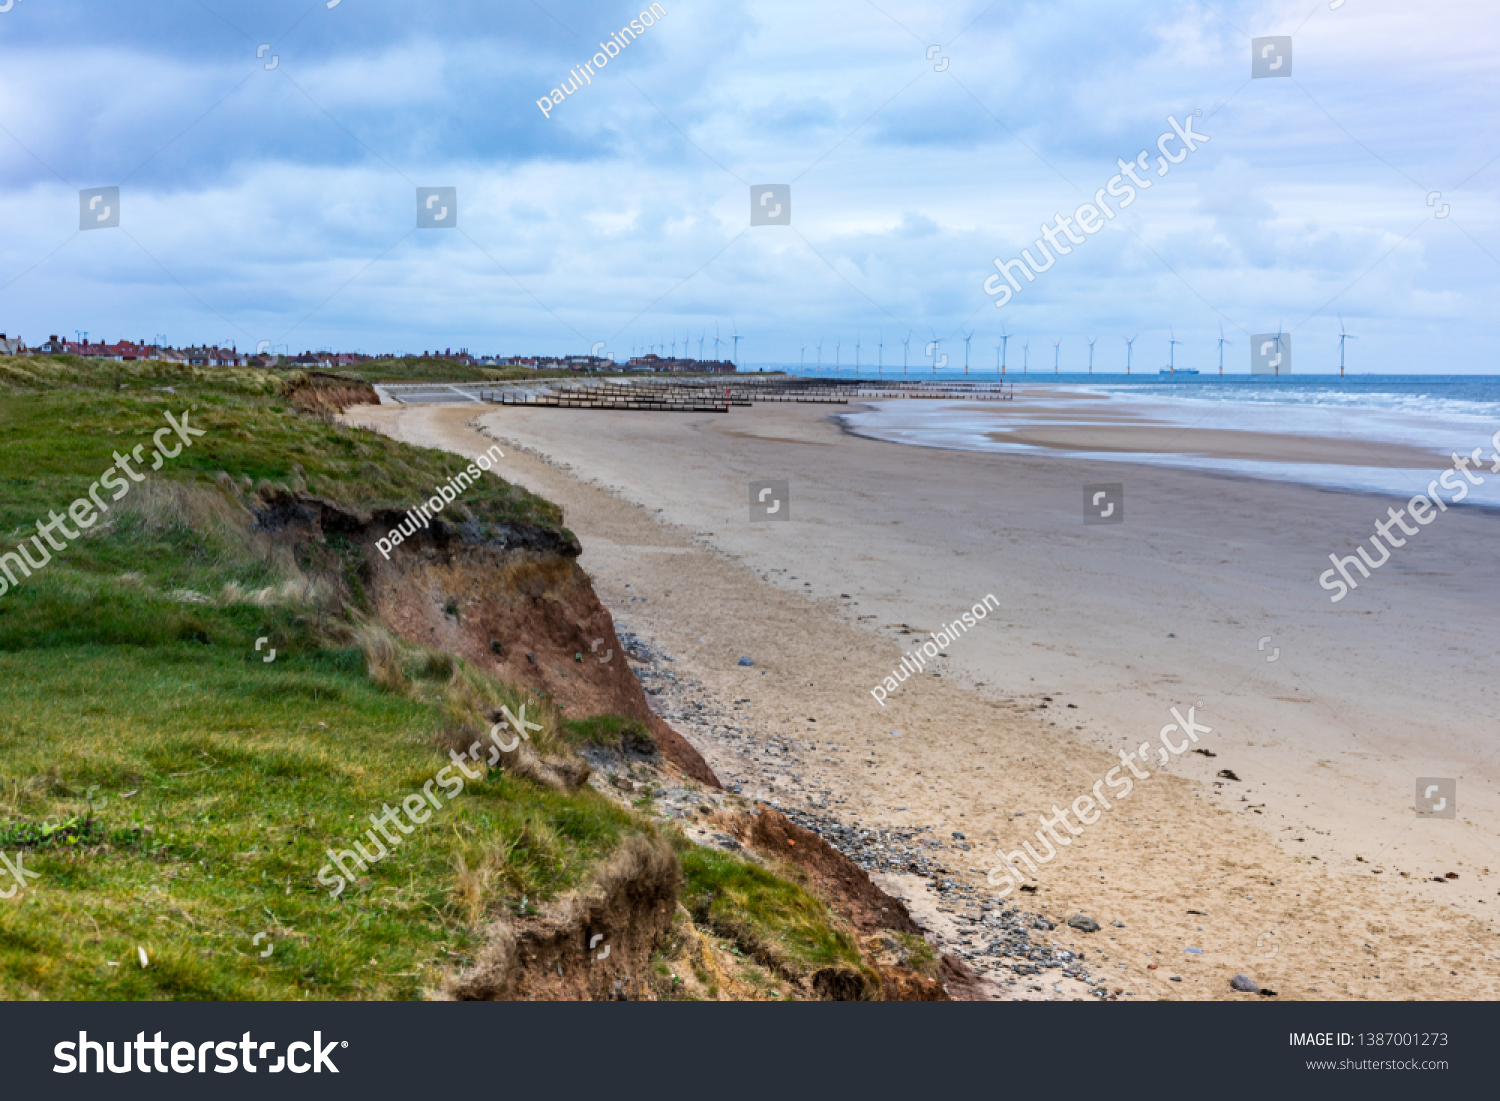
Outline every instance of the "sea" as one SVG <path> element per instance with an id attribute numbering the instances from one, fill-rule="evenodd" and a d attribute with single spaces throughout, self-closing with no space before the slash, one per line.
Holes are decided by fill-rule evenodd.
<path id="1" fill-rule="evenodd" d="M 1000 410 L 972 401 L 879 402 L 869 410 L 846 415 L 845 423 L 860 434 L 915 446 L 1069 456 L 1104 463 L 1154 463 L 1311 485 L 1409 497 L 1454 465 L 1451 457 L 1482 449 L 1481 485 L 1472 487 L 1463 505 L 1500 509 L 1500 474 L 1488 469 L 1500 463 L 1500 375 L 1424 375 L 1292 376 L 1027 373 L 928 371 L 897 374 L 887 369 L 881 376 L 861 370 L 861 380 L 1014 385 L 1016 403 Z M 1156 424 L 1400 444 L 1432 453 L 1430 472 L 1404 467 L 1240 460 L 1183 453 L 1127 453 L 1040 448 L 991 436 L 998 429 L 1038 425 L 1093 424 L 1100 412 L 1124 414 Z M 1043 400 L 1044 392 L 1062 390 L 1083 399 L 1060 413 L 1058 400 Z M 1075 408 L 1080 420 L 1066 415 Z"/>

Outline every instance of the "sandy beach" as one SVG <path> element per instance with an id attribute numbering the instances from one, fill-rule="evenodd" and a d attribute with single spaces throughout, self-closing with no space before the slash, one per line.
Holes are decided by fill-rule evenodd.
<path id="1" fill-rule="evenodd" d="M 502 443 L 501 474 L 563 505 L 599 594 L 621 628 L 651 639 L 752 733 L 747 738 L 671 716 L 724 781 L 755 797 L 869 828 L 927 827 L 964 845 L 946 863 L 961 889 L 942 896 L 916 875 L 886 877 L 946 946 L 966 947 L 976 900 L 996 894 L 985 873 L 1038 831 L 1038 818 L 1087 794 L 1131 750 L 1193 707 L 1200 751 L 1168 758 L 1089 824 L 1007 900 L 1053 918 L 1055 943 L 1078 951 L 1132 999 L 1225 999 L 1238 972 L 1290 999 L 1489 999 L 1500 993 L 1497 705 L 1486 667 L 1493 647 L 1485 598 L 1500 582 L 1492 545 L 1500 515 L 1452 509 L 1335 606 L 1316 581 L 1331 551 L 1350 555 L 1392 499 L 1142 463 L 903 446 L 847 433 L 834 406 L 761 405 L 724 415 L 483 408 L 464 405 L 354 407 L 346 418 L 415 444 L 471 452 Z M 1361 460 L 1412 471 L 1413 492 L 1448 464 L 1417 449 L 1200 429 L 1175 438 L 1124 422 L 1030 431 L 1034 442 L 1075 450 L 1161 450 L 1328 463 L 1357 448 Z M 918 640 L 992 594 L 1000 605 L 880 704 L 871 694 Z M 789 481 L 788 522 L 749 522 L 748 484 L 757 478 Z M 1083 485 L 1124 483 L 1126 522 L 1084 525 Z M 1456 818 L 1417 818 L 1414 788 L 1426 776 L 1456 780 Z M 1035 988 L 995 970 L 997 996 L 1072 996 L 1070 989 Z M 1062 923 L 1082 912 L 1102 927 L 1086 934 Z"/>

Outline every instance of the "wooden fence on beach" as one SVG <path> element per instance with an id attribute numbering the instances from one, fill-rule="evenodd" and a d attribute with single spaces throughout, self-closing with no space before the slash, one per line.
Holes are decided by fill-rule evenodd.
<path id="1" fill-rule="evenodd" d="M 875 384 L 822 379 L 726 379 L 718 381 L 644 379 L 627 383 L 607 382 L 589 385 L 559 386 L 542 393 L 510 390 L 480 391 L 478 400 L 506 406 L 549 407 L 553 408 L 724 413 L 731 407 L 747 407 L 757 403 L 784 403 L 846 405 L 851 401 L 902 399 L 1003 401 L 1014 400 L 1013 383 L 1009 394 L 1000 386 L 967 387 L 917 382 Z"/>

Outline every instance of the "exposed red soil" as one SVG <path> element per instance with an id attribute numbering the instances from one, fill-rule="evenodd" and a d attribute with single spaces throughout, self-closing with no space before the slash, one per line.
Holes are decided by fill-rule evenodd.
<path id="1" fill-rule="evenodd" d="M 918 934 L 923 933 L 903 902 L 885 893 L 870 878 L 867 872 L 815 833 L 793 822 L 773 808 L 762 805 L 752 814 L 734 816 L 724 823 L 726 830 L 746 847 L 775 860 L 792 864 L 804 871 L 816 893 L 859 932 L 868 933 L 882 930 Z"/>
<path id="2" fill-rule="evenodd" d="M 450 544 L 440 551 L 430 547 L 396 557 L 377 571 L 370 590 L 383 621 L 408 641 L 446 650 L 508 682 L 547 694 L 570 720 L 600 715 L 622 715 L 646 724 L 665 759 L 694 780 L 718 789 L 719 780 L 697 750 L 650 709 L 640 685 L 632 673 L 609 612 L 599 601 L 586 574 L 571 558 L 545 552 Z"/>
<path id="3" fill-rule="evenodd" d="M 716 823 L 748 849 L 777 862 L 791 865 L 807 875 L 807 885 L 833 912 L 862 934 L 893 932 L 920 935 L 924 932 L 902 901 L 881 890 L 860 867 L 817 834 L 793 822 L 773 808 L 761 804 L 754 813 L 715 816 Z M 867 963 L 879 974 L 884 1000 L 917 1001 L 939 1001 L 962 997 L 959 991 L 977 990 L 977 981 L 961 965 L 942 956 L 943 969 L 938 980 L 893 962 L 882 948 L 880 936 L 858 938 Z"/>

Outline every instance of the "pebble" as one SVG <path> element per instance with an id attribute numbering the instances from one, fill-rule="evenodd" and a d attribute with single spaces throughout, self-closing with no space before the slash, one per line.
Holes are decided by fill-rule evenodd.
<path id="1" fill-rule="evenodd" d="M 1086 933 L 1092 933 L 1098 931 L 1100 928 L 1099 924 L 1091 918 L 1082 914 L 1077 914 L 1068 920 L 1067 924 L 1071 927 Z"/>
<path id="2" fill-rule="evenodd" d="M 661 699 L 660 715 L 695 741 L 716 745 L 729 762 L 717 766 L 728 791 L 760 798 L 821 838 L 867 872 L 916 875 L 924 879 L 946 920 L 927 936 L 936 949 L 965 961 L 980 975 L 1001 983 L 1054 970 L 1085 985 L 1093 998 L 1108 998 L 1110 988 L 1090 976 L 1083 954 L 1032 939 L 1057 929 L 1053 921 L 982 893 L 983 888 L 956 879 L 946 863 L 948 855 L 972 850 L 964 832 L 951 830 L 949 842 L 934 836 L 934 826 L 871 827 L 843 822 L 837 815 L 856 813 L 833 802 L 832 793 L 799 770 L 808 764 L 802 754 L 826 752 L 804 726 L 802 736 L 764 726 L 755 712 L 717 698 L 690 674 L 672 672 L 664 663 L 673 660 L 657 646 L 626 630 L 616 630 L 622 647 L 633 660 L 631 670 L 648 694 Z M 657 792 L 657 813 L 686 820 L 690 828 L 704 796 L 670 785 Z M 730 839 L 707 829 L 702 841 L 728 848 Z M 747 655 L 737 660 L 740 666 L 754 665 Z M 738 775 L 731 774 L 735 757 L 740 767 Z"/>
<path id="3" fill-rule="evenodd" d="M 1259 993 L 1260 987 L 1252 979 L 1243 974 L 1235 975 L 1230 984 L 1232 988 L 1238 991 L 1250 993 Z"/>

